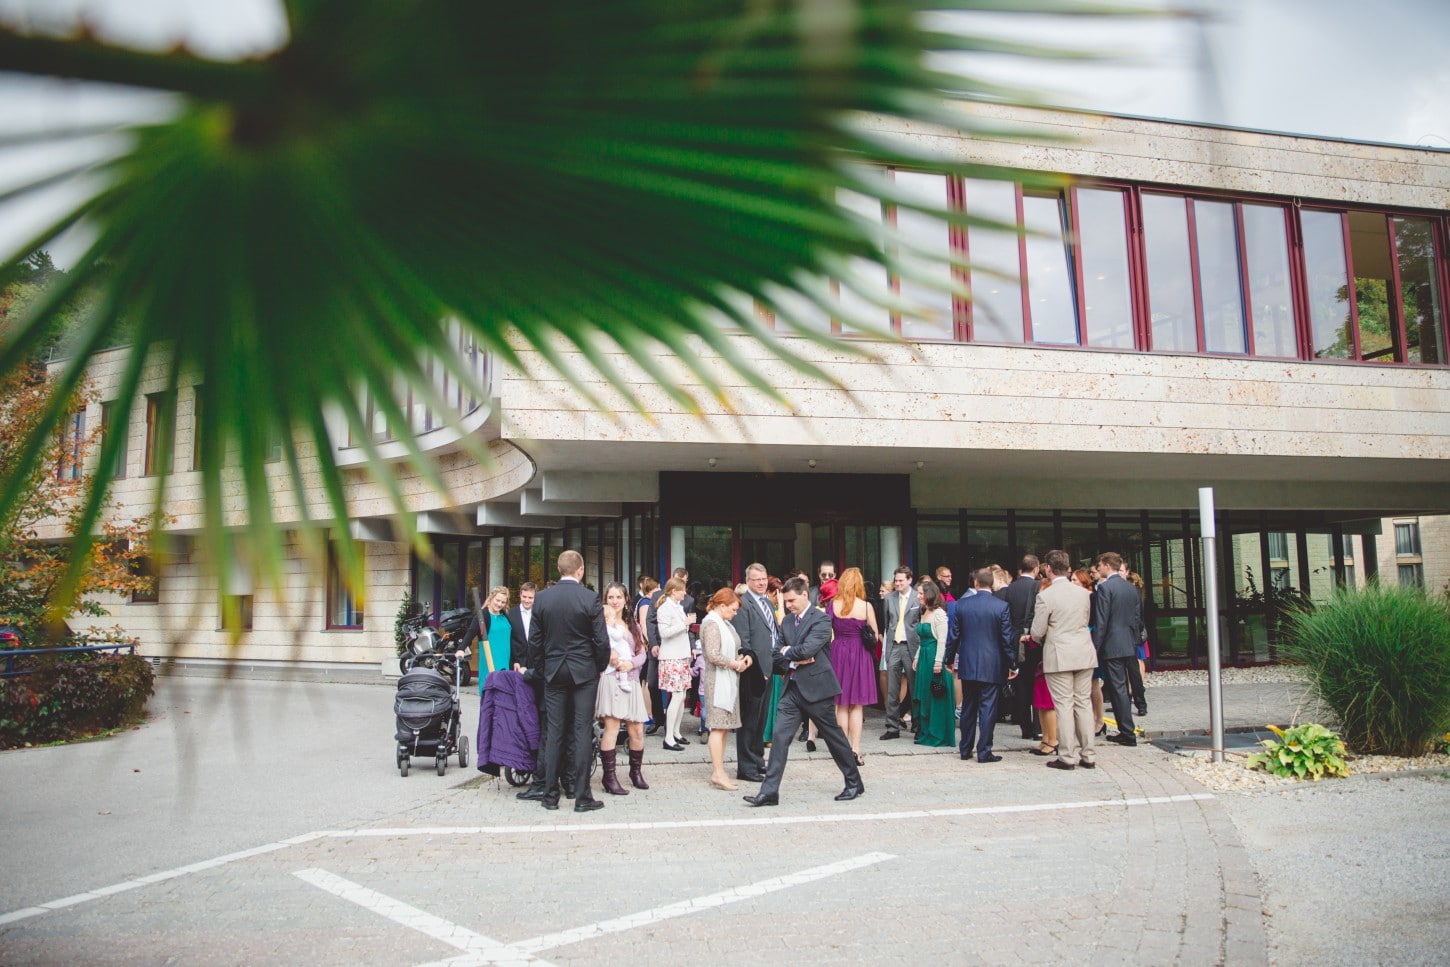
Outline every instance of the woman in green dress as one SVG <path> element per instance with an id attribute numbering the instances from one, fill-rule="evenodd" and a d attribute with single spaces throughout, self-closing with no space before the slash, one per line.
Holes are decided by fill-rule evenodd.
<path id="1" fill-rule="evenodd" d="M 492 589 L 486 602 L 482 620 L 482 639 L 478 646 L 479 689 L 482 696 L 488 673 L 498 670 L 518 670 L 511 654 L 511 627 L 505 612 L 509 601 L 508 587 L 500 586 Z"/>
<path id="2" fill-rule="evenodd" d="M 922 604 L 921 621 L 917 628 L 921 646 L 913 665 L 914 677 L 913 700 L 914 720 L 917 725 L 916 744 L 934 747 L 956 747 L 955 690 L 950 671 L 944 669 L 942 661 L 945 648 L 948 622 L 944 601 L 935 582 L 925 579 L 917 590 Z M 940 683 L 933 694 L 933 683 Z"/>

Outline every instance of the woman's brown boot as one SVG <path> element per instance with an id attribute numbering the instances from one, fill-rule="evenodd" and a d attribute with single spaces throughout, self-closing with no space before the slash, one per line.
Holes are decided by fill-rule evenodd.
<path id="1" fill-rule="evenodd" d="M 639 750 L 630 749 L 628 753 L 630 766 L 629 771 L 629 778 L 633 786 L 638 789 L 645 790 L 650 788 L 642 774 L 643 749 Z"/>
<path id="2" fill-rule="evenodd" d="M 616 758 L 617 750 L 613 749 L 606 750 L 600 749 L 600 757 L 602 765 L 602 785 L 605 791 L 614 795 L 627 795 L 628 791 L 619 782 L 617 776 Z"/>

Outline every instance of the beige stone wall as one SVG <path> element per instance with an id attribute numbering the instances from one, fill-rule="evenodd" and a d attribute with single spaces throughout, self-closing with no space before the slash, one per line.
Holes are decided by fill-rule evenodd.
<path id="1" fill-rule="evenodd" d="M 1450 516 L 1420 516 L 1416 517 L 1388 518 L 1384 520 L 1381 533 L 1375 538 L 1380 578 L 1384 583 L 1397 583 L 1399 558 L 1396 553 L 1395 521 L 1415 521 L 1419 524 L 1421 549 L 1420 562 L 1423 568 L 1425 588 L 1433 593 L 1450 593 Z M 1405 558 L 1405 562 L 1412 562 L 1413 558 Z"/>
<path id="2" fill-rule="evenodd" d="M 1303 199 L 1443 210 L 1450 208 L 1450 153 L 1088 114 L 963 102 L 952 109 L 999 127 L 1020 129 L 1024 135 L 968 136 L 946 129 L 871 118 L 862 122 L 876 130 L 906 136 L 950 161 L 983 163 L 1074 176 L 1275 195 Z"/>
<path id="3" fill-rule="evenodd" d="M 306 557 L 298 545 L 289 547 L 280 589 L 261 583 L 254 586 L 254 627 L 235 640 L 222 629 L 217 580 L 196 561 L 183 561 L 167 565 L 160 578 L 158 603 L 134 603 L 114 595 L 105 600 L 112 619 L 90 619 L 103 628 L 115 623 L 140 640 L 143 653 L 150 657 L 360 663 L 377 664 L 394 655 L 393 624 L 409 579 L 409 554 L 407 545 L 384 543 L 360 544 L 366 556 L 363 630 L 327 629 L 325 564 Z"/>

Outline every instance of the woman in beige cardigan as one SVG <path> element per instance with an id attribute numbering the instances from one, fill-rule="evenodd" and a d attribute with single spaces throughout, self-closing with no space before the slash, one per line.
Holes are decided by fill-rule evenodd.
<path id="1" fill-rule="evenodd" d="M 722 588 L 713 595 L 708 604 L 709 611 L 700 627 L 700 641 L 705 664 L 701 679 L 704 705 L 710 730 L 708 744 L 712 766 L 710 785 L 723 790 L 734 791 L 739 787 L 727 777 L 724 767 L 724 753 L 727 734 L 741 726 L 739 703 L 739 674 L 750 667 L 752 659 L 748 654 L 741 656 L 741 642 L 738 634 L 730 622 L 740 608 L 740 599 L 732 589 Z"/>

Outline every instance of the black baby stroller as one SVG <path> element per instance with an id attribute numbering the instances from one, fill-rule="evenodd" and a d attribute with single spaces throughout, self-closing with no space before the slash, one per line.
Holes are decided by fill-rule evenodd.
<path id="1" fill-rule="evenodd" d="M 397 763 L 401 776 L 407 777 L 412 756 L 434 756 L 438 776 L 445 775 L 448 757 L 457 752 L 460 768 L 468 764 L 468 738 L 460 730 L 461 710 L 457 662 L 450 658 L 437 662 L 433 668 L 416 667 L 399 678 L 395 699 Z M 452 673 L 452 682 L 445 673 Z"/>

